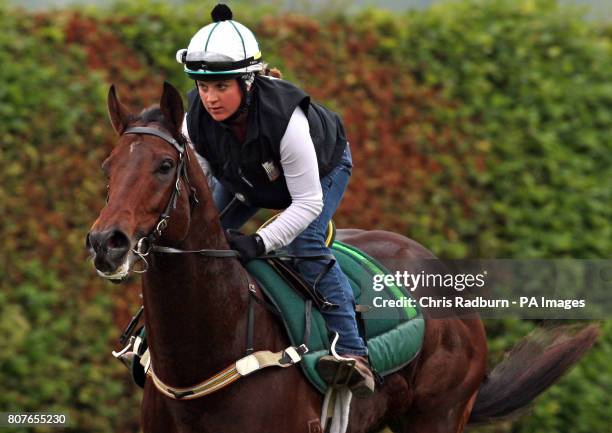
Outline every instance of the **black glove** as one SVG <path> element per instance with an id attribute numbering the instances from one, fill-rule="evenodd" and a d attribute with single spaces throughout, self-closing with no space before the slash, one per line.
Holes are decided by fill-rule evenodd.
<path id="1" fill-rule="evenodd" d="M 226 237 L 231 248 L 239 252 L 240 258 L 244 263 L 257 257 L 265 254 L 265 246 L 261 237 L 257 234 L 245 235 L 236 230 L 228 229 L 226 232 Z"/>

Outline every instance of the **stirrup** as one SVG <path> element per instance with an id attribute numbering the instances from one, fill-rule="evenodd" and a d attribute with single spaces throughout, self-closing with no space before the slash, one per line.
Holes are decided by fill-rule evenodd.
<path id="1" fill-rule="evenodd" d="M 317 365 L 317 369 L 323 380 L 333 389 L 348 388 L 356 397 L 360 398 L 368 396 L 374 391 L 375 385 L 374 374 L 370 365 L 365 365 L 369 371 L 367 375 L 357 364 L 362 362 L 355 358 L 344 357 L 338 354 L 335 348 L 339 336 L 336 334 L 331 347 L 331 351 L 332 355 L 327 355 L 321 358 Z"/>
<path id="2" fill-rule="evenodd" d="M 330 351 L 334 357 L 334 358 L 338 360 L 338 367 L 335 374 L 330 386 L 335 387 L 348 387 L 348 385 L 353 376 L 356 372 L 355 368 L 356 360 L 352 358 L 343 357 L 337 353 L 336 349 L 336 345 L 339 339 L 339 333 L 336 332 L 333 340 L 331 346 Z M 345 373 L 347 378 L 343 381 L 339 381 Z"/>
<path id="3" fill-rule="evenodd" d="M 355 372 L 356 359 L 345 357 L 338 354 L 336 350 L 336 345 L 339 339 L 339 334 L 336 332 L 330 348 L 331 354 L 336 362 L 336 369 L 332 379 L 327 381 L 328 385 L 333 388 L 348 387 L 351 380 Z"/>
<path id="4" fill-rule="evenodd" d="M 356 372 L 355 366 L 356 362 L 354 359 L 350 361 L 339 361 L 336 372 L 329 386 L 333 388 L 348 387 L 351 380 Z M 345 379 L 341 380 L 344 376 L 346 375 Z"/>

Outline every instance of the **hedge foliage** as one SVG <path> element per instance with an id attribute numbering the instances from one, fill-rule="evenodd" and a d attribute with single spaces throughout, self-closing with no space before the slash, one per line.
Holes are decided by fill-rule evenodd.
<path id="1" fill-rule="evenodd" d="M 2 251 L 0 266 L 0 411 L 47 411 L 67 414 L 71 420 L 70 432 L 134 431 L 137 421 L 138 397 L 133 393 L 123 368 L 110 358 L 111 343 L 118 333 L 113 311 L 124 287 L 107 287 L 93 275 L 83 247 L 85 234 L 103 200 L 104 181 L 98 169 L 112 141 L 106 118 L 104 101 L 107 88 L 105 75 L 89 68 L 86 50 L 70 40 L 70 24 L 74 17 L 72 13 L 31 14 L 8 9 L 3 4 L 0 11 L 0 133 L 1 141 L 0 200 Z M 47 431 L 43 428 L 16 429 L 4 428 L 7 432 Z"/>
<path id="2" fill-rule="evenodd" d="M 413 73 L 429 86 L 441 86 L 445 95 L 465 103 L 455 113 L 464 130 L 489 154 L 487 174 L 475 177 L 482 198 L 474 217 L 478 222 L 477 239 L 470 249 L 480 255 L 520 257 L 570 257 L 581 258 L 610 257 L 612 250 L 611 210 L 608 205 L 612 191 L 612 110 L 612 84 L 609 79 L 612 68 L 611 41 L 609 35 L 589 25 L 574 8 L 559 8 L 554 0 L 532 2 L 500 1 L 496 7 L 486 7 L 486 1 L 462 2 L 430 10 L 409 26 L 399 48 Z"/>
<path id="3" fill-rule="evenodd" d="M 343 114 L 353 150 L 354 176 L 337 217 L 339 225 L 392 230 L 411 236 L 444 257 L 607 258 L 612 251 L 610 192 L 612 188 L 612 82 L 612 31 L 585 21 L 575 9 L 547 0 L 474 0 L 437 5 L 427 10 L 396 15 L 371 9 L 354 16 L 338 15 L 317 18 L 276 14 L 269 7 L 234 6 L 235 18 L 256 30 L 266 60 L 321 101 Z M 173 55 L 207 19 L 212 2 L 190 1 L 178 8 L 151 1 L 120 2 L 110 9 L 62 10 L 46 13 L 29 13 L 9 7 L 0 0 L 0 207 L 3 247 L 0 262 L 0 411 L 57 411 L 71 414 L 73 432 L 136 431 L 140 393 L 129 382 L 122 367 L 109 356 L 119 330 L 137 304 L 137 283 L 116 287 L 96 279 L 83 247 L 84 236 L 103 202 L 105 184 L 98 167 L 115 140 L 105 114 L 105 97 L 109 82 L 117 83 L 124 100 L 135 109 L 156 101 L 164 78 L 186 91 L 193 85 L 184 77 Z M 480 431 L 511 432 L 608 432 L 612 425 L 610 390 L 612 386 L 612 326 L 606 321 L 600 343 L 572 373 L 540 399 L 529 416 Z M 487 321 L 493 363 L 500 359 L 504 351 L 535 326 L 532 322 Z"/>

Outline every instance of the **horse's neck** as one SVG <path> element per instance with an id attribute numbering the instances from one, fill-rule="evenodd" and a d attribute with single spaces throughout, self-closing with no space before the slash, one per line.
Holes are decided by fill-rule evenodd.
<path id="1" fill-rule="evenodd" d="M 243 355 L 246 347 L 246 326 L 248 291 L 248 275 L 236 259 L 204 257 L 196 254 L 155 254 L 150 261 L 150 268 L 143 278 L 143 289 L 146 323 L 154 368 L 160 378 L 173 386 L 185 386 L 192 385 L 217 372 Z M 189 235 L 180 249 L 227 248 L 216 210 L 202 202 L 193 212 Z"/>

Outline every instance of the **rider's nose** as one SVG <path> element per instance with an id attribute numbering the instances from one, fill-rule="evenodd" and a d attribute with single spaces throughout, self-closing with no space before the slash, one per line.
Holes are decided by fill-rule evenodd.
<path id="1" fill-rule="evenodd" d="M 215 92 L 209 91 L 208 93 L 207 91 L 205 98 L 207 103 L 210 103 L 215 102 L 218 100 L 217 96 Z"/>

